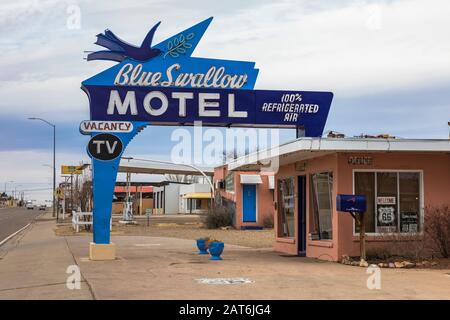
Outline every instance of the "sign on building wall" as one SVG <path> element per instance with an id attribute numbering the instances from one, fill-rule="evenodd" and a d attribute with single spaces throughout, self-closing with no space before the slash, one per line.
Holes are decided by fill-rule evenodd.
<path id="1" fill-rule="evenodd" d="M 369 156 L 352 156 L 348 157 L 348 164 L 351 165 L 372 165 L 373 163 L 373 157 Z"/>

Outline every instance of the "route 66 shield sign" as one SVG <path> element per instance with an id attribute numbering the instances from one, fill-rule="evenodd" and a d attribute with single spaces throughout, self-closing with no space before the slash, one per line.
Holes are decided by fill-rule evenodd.
<path id="1" fill-rule="evenodd" d="M 378 207 L 378 221 L 382 224 L 390 224 L 394 222 L 395 218 L 395 207 L 391 206 L 381 206 L 383 207 Z"/>

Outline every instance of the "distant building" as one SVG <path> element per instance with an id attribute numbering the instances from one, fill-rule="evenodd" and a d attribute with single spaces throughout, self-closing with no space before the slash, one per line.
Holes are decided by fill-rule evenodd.
<path id="1" fill-rule="evenodd" d="M 154 203 L 154 214 L 169 214 L 167 215 L 176 214 L 180 214 L 180 199 L 179 201 L 180 195 L 179 190 L 181 183 L 173 182 L 166 182 L 161 186 L 155 187 L 153 191 Z"/>
<path id="2" fill-rule="evenodd" d="M 210 207 L 211 199 L 211 189 L 209 184 L 203 183 L 191 183 L 166 181 L 160 186 L 153 188 L 154 209 L 153 214 L 164 214 L 168 215 L 179 214 L 200 214 L 207 213 Z"/>
<path id="3" fill-rule="evenodd" d="M 211 207 L 212 192 L 210 184 L 194 183 L 195 184 L 184 185 L 180 185 L 179 189 L 180 199 L 180 213 L 185 214 L 203 214 L 208 212 Z"/>
<path id="4" fill-rule="evenodd" d="M 125 183 L 119 183 L 115 186 L 114 191 L 113 201 L 112 208 L 112 214 L 122 214 L 124 205 L 126 201 L 127 193 L 130 192 L 130 196 L 132 200 L 133 204 L 133 214 L 137 215 L 141 215 L 145 214 L 147 209 L 153 209 L 153 186 L 149 185 L 146 183 L 140 183 L 132 182 L 129 187 L 122 185 Z"/>

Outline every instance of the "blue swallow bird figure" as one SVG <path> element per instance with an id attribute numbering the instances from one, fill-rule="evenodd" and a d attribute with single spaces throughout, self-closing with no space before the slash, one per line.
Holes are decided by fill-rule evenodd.
<path id="1" fill-rule="evenodd" d="M 108 49 L 110 50 L 105 50 L 93 52 L 87 55 L 87 61 L 96 60 L 110 60 L 120 62 L 127 58 L 130 58 L 139 61 L 146 61 L 159 55 L 162 51 L 159 49 L 151 47 L 154 34 L 157 28 L 161 22 L 157 22 L 147 34 L 140 47 L 135 46 L 124 41 L 119 38 L 110 30 L 105 30 L 104 34 L 98 34 L 96 44 Z"/>

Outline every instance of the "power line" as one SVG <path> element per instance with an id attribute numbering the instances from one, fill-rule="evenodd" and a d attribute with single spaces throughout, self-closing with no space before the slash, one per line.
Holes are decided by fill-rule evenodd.
<path id="1" fill-rule="evenodd" d="M 34 189 L 21 189 L 13 190 L 15 189 L 9 190 L 7 190 L 6 193 L 10 192 L 10 193 L 15 191 L 20 192 L 25 191 L 29 192 L 30 191 L 38 191 L 51 190 L 54 188 L 36 188 Z"/>

